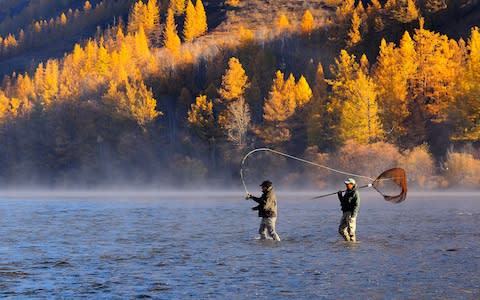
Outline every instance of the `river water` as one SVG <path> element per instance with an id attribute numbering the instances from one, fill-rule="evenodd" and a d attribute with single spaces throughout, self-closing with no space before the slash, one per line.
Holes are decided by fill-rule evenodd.
<path id="1" fill-rule="evenodd" d="M 397 205 L 386 202 L 376 193 L 362 193 L 362 204 L 357 223 L 358 243 L 343 242 L 337 232 L 340 215 L 338 201 L 334 198 L 312 201 L 308 194 L 278 193 L 279 211 L 277 230 L 282 239 L 281 243 L 258 240 L 256 234 L 260 220 L 250 208 L 255 203 L 243 200 L 242 193 L 203 193 L 120 192 L 116 193 L 50 193 L 4 194 L 0 198 L 0 297 L 38 299 L 78 298 L 227 299 L 331 299 L 480 299 L 480 193 L 411 193 L 405 202 Z"/>

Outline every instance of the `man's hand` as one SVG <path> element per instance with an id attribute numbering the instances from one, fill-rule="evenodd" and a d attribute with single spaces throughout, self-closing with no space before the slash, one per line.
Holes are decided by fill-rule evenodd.
<path id="1" fill-rule="evenodd" d="M 338 191 L 337 194 L 339 197 L 342 197 L 342 191 Z"/>
<path id="2" fill-rule="evenodd" d="M 252 195 L 253 194 L 247 193 L 246 192 L 245 200 L 247 200 L 251 199 Z"/>

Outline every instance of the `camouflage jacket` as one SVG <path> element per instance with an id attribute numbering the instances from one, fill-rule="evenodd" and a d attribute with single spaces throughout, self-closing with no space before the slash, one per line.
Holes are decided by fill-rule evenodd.
<path id="1" fill-rule="evenodd" d="M 261 197 L 257 197 L 251 196 L 251 199 L 260 204 L 253 209 L 258 210 L 258 216 L 263 218 L 264 217 L 276 217 L 277 215 L 277 204 L 275 192 L 274 193 L 273 187 L 270 187 L 267 191 L 262 193 Z"/>

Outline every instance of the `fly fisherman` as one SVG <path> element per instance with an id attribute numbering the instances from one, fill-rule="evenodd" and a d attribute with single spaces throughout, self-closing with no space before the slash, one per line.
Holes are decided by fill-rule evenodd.
<path id="1" fill-rule="evenodd" d="M 346 241 L 350 241 L 355 242 L 356 240 L 355 232 L 356 228 L 356 218 L 358 214 L 360 203 L 360 196 L 356 184 L 355 180 L 353 178 L 349 178 L 343 182 L 346 184 L 346 191 L 342 196 L 342 190 L 337 193 L 340 201 L 341 207 L 343 214 L 340 222 L 339 231 L 340 235 L 342 235 Z"/>
<path id="2" fill-rule="evenodd" d="M 258 216 L 262 218 L 262 220 L 259 229 L 260 239 L 267 239 L 267 232 L 272 239 L 276 241 L 280 241 L 280 237 L 278 235 L 275 230 L 275 226 L 277 214 L 277 205 L 275 191 L 274 193 L 272 182 L 266 180 L 260 185 L 262 189 L 262 194 L 260 197 L 256 197 L 249 193 L 247 193 L 246 199 L 252 199 L 260 205 L 252 208 L 252 210 L 258 210 Z"/>

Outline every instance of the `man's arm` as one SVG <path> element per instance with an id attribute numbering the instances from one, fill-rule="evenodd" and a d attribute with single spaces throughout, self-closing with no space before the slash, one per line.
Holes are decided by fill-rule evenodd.
<path id="1" fill-rule="evenodd" d="M 342 191 L 338 191 L 337 194 L 339 200 L 342 201 L 343 199 Z"/>
<path id="2" fill-rule="evenodd" d="M 258 203 L 261 205 L 264 205 L 266 202 L 266 200 L 264 196 L 263 195 L 260 197 L 256 197 L 250 194 L 249 193 L 249 198 Z"/>

